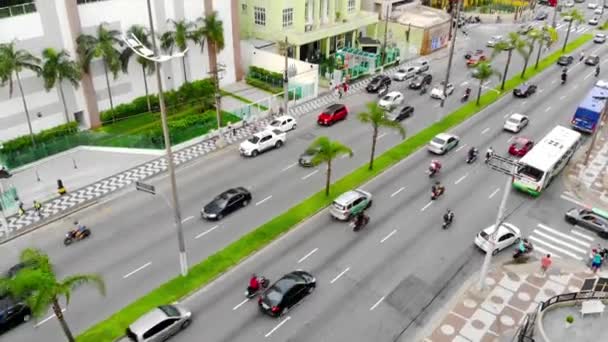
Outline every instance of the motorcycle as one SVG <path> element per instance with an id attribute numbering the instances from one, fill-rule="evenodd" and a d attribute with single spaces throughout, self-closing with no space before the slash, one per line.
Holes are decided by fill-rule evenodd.
<path id="1" fill-rule="evenodd" d="M 433 192 L 432 190 L 431 194 L 431 200 L 435 200 L 436 199 L 444 193 L 445 189 L 443 186 L 439 186 L 436 191 Z"/>
<path id="2" fill-rule="evenodd" d="M 358 231 L 363 228 L 367 225 L 369 221 L 369 217 L 365 215 L 363 215 L 363 219 L 361 223 L 362 224 L 357 224 L 356 219 L 353 219 L 350 224 L 350 225 L 353 229 L 354 232 Z"/>
<path id="3" fill-rule="evenodd" d="M 478 153 L 473 153 L 475 154 L 468 154 L 467 159 L 466 157 L 466 162 L 467 164 L 471 164 L 476 161 Z"/>
<path id="4" fill-rule="evenodd" d="M 567 79 L 567 75 L 566 73 L 562 73 L 561 78 L 561 83 L 562 85 L 566 83 Z"/>
<path id="5" fill-rule="evenodd" d="M 77 236 L 76 231 L 77 233 L 77 229 L 72 230 L 67 233 L 64 239 L 64 245 L 66 245 L 67 246 L 76 241 L 79 241 L 89 237 L 91 234 L 91 230 L 85 227 L 81 234 Z"/>
<path id="6" fill-rule="evenodd" d="M 469 98 L 469 94 L 464 94 L 461 99 L 461 103 L 467 102 Z"/>
<path id="7" fill-rule="evenodd" d="M 256 290 L 252 290 L 248 285 L 246 292 L 245 291 L 245 296 L 250 299 L 256 296 L 256 294 L 266 289 L 269 285 L 269 279 L 263 276 L 259 277 L 258 281 L 260 285 L 258 289 Z"/>
<path id="8" fill-rule="evenodd" d="M 453 212 L 452 212 L 447 220 L 445 218 L 444 220 L 442 228 L 445 229 L 450 228 L 448 227 L 452 224 L 454 217 L 454 216 Z"/>
<path id="9" fill-rule="evenodd" d="M 531 242 L 528 241 L 525 245 L 525 250 L 523 253 L 518 247 L 515 251 L 513 255 L 513 260 L 519 262 L 524 262 L 528 260 L 534 248 Z"/>
<path id="10" fill-rule="evenodd" d="M 438 168 L 434 167 L 429 167 L 428 173 L 429 177 L 429 178 L 433 178 L 435 175 L 439 170 Z"/>

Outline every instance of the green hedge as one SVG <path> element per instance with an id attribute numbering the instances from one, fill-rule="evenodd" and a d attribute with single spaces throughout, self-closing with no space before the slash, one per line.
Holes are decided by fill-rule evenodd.
<path id="1" fill-rule="evenodd" d="M 71 122 L 69 123 L 63 124 L 49 129 L 43 130 L 41 132 L 34 134 L 34 139 L 37 144 L 46 142 L 55 139 L 55 138 L 73 135 L 78 132 L 78 122 Z M 0 153 L 6 153 L 6 154 L 21 150 L 25 148 L 33 146 L 30 135 L 25 135 L 3 142 L 3 148 Z"/>
<path id="2" fill-rule="evenodd" d="M 282 92 L 284 88 L 280 87 L 277 87 L 258 79 L 247 75 L 246 79 L 246 83 L 252 86 L 269 92 L 273 94 L 277 94 Z"/>
<path id="3" fill-rule="evenodd" d="M 320 191 L 237 240 L 192 267 L 186 277 L 179 276 L 168 281 L 149 293 L 129 304 L 121 310 L 78 336 L 78 341 L 87 342 L 112 341 L 123 334 L 127 326 L 143 314 L 161 304 L 177 301 L 212 281 L 225 272 L 314 214 L 322 210 L 332 202 L 334 196 L 359 186 L 375 177 L 422 147 L 438 133 L 451 129 L 494 102 L 524 81 L 518 76 L 506 81 L 505 90 L 501 95 L 493 91 L 486 92 L 481 98 L 481 106 L 476 106 L 472 100 L 438 122 L 428 127 L 377 157 L 374 163 L 375 169 L 370 171 L 366 163 L 330 186 L 332 195 L 326 198 L 324 191 Z M 558 51 L 544 58 L 538 70 L 530 69 L 527 74 L 528 78 L 554 64 L 562 53 Z M 572 51 L 592 39 L 592 35 L 586 33 L 569 44 L 566 51 Z"/>
<path id="4" fill-rule="evenodd" d="M 248 76 L 263 81 L 272 85 L 278 85 L 282 84 L 283 80 L 283 75 L 282 73 L 270 71 L 263 68 L 256 67 L 251 65 L 249 68 Z"/>

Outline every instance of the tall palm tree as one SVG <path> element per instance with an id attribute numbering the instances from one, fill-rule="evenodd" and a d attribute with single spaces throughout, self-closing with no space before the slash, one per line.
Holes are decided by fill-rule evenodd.
<path id="1" fill-rule="evenodd" d="M 380 127 L 386 127 L 398 130 L 402 137 L 405 138 L 407 132 L 400 122 L 390 120 L 385 117 L 385 111 L 381 108 L 380 108 L 376 102 L 371 102 L 367 104 L 368 112 L 362 112 L 358 114 L 358 119 L 363 123 L 371 123 L 373 131 L 372 136 L 372 142 L 370 159 L 369 166 L 369 170 L 373 170 L 373 163 L 374 159 L 378 133 Z"/>
<path id="2" fill-rule="evenodd" d="M 576 21 L 577 25 L 585 22 L 585 17 L 583 13 L 579 10 L 575 8 L 570 9 L 570 10 L 563 12 L 560 13 L 560 16 L 564 18 L 568 17 L 570 18 L 566 35 L 562 49 L 562 52 L 564 52 L 566 48 L 568 41 L 572 24 Z"/>
<path id="3" fill-rule="evenodd" d="M 21 81 L 20 72 L 25 69 L 40 73 L 40 59 L 34 56 L 25 50 L 16 48 L 16 43 L 14 40 L 13 42 L 0 44 L 0 85 L 5 86 L 8 82 L 9 88 L 9 97 L 12 97 L 13 91 L 13 77 L 16 78 L 18 87 L 21 95 L 23 107 L 25 112 L 31 140 L 33 145 L 35 146 L 35 141 L 30 116 Z"/>
<path id="4" fill-rule="evenodd" d="M 221 101 L 219 85 L 219 73 L 217 59 L 217 54 L 224 49 L 225 45 L 223 25 L 223 22 L 219 19 L 217 11 L 215 11 L 201 19 L 201 23 L 199 27 L 201 31 L 200 35 L 207 41 L 208 48 L 209 64 L 210 69 L 214 77 L 214 81 L 216 89 L 216 111 L 218 130 L 221 128 Z"/>
<path id="5" fill-rule="evenodd" d="M 501 91 L 504 90 L 507 74 L 508 76 L 508 69 L 510 65 L 513 50 L 520 48 L 526 43 L 521 39 L 521 37 L 517 32 L 512 32 L 508 35 L 506 40 L 502 40 L 496 43 L 493 49 L 492 55 L 492 59 L 497 55 L 503 52 L 507 52 L 507 59 L 501 83 Z"/>
<path id="6" fill-rule="evenodd" d="M 51 263 L 47 255 L 40 251 L 35 249 L 24 249 L 21 254 L 20 259 L 23 264 L 28 266 L 21 270 L 12 278 L 4 278 L 0 279 L 0 288 L 4 293 L 8 293 L 12 296 L 24 300 L 35 317 L 39 317 L 47 312 L 49 307 L 51 307 L 61 326 L 69 342 L 74 342 L 75 340 L 71 331 L 66 321 L 59 300 L 63 296 L 68 306 L 71 297 L 72 291 L 84 284 L 91 283 L 96 286 L 102 295 L 105 295 L 105 286 L 104 282 L 100 276 L 91 274 L 77 274 L 58 280 L 54 271 Z"/>
<path id="7" fill-rule="evenodd" d="M 331 182 L 332 162 L 338 155 L 349 155 L 351 158 L 354 152 L 348 147 L 337 141 L 331 141 L 327 136 L 320 136 L 308 147 L 307 152 L 313 156 L 311 161 L 313 165 L 318 165 L 322 163 L 327 163 L 326 180 L 326 187 L 325 191 L 327 196 L 329 195 Z"/>
<path id="8" fill-rule="evenodd" d="M 142 70 L 142 74 L 147 102 L 148 111 L 151 112 L 152 110 L 147 80 L 147 76 L 152 75 L 155 71 L 155 63 L 147 59 L 137 55 L 136 61 L 140 64 Z M 147 28 L 140 25 L 132 25 L 126 32 L 127 37 L 128 36 L 134 35 L 144 46 L 151 47 L 150 36 Z M 135 54 L 131 48 L 127 47 L 121 52 L 120 59 L 123 73 L 128 73 L 128 67 L 131 57 L 135 56 Z"/>
<path id="9" fill-rule="evenodd" d="M 476 72 L 474 78 L 479 79 L 479 84 L 477 97 L 476 104 L 479 105 L 480 103 L 480 98 L 482 90 L 483 84 L 486 80 L 490 79 L 492 76 L 496 76 L 500 78 L 500 73 L 491 67 L 491 65 L 487 62 L 480 62 L 476 67 Z"/>
<path id="10" fill-rule="evenodd" d="M 522 39 L 518 42 L 518 43 L 514 48 L 524 60 L 524 64 L 520 77 L 523 78 L 525 77 L 525 72 L 526 72 L 529 61 L 529 59 L 533 51 L 534 46 L 530 40 Z"/>
<path id="11" fill-rule="evenodd" d="M 107 23 L 102 23 L 97 27 L 96 36 L 82 34 L 76 38 L 77 46 L 77 51 L 79 55 L 81 66 L 85 73 L 90 74 L 90 67 L 91 61 L 95 58 L 102 58 L 104 70 L 111 110 L 114 110 L 113 102 L 109 79 L 108 72 L 112 73 L 115 80 L 121 67 L 120 56 L 121 52 L 117 49 L 117 45 L 122 47 L 123 43 L 120 37 L 120 32 L 116 30 L 107 29 Z"/>
<path id="12" fill-rule="evenodd" d="M 194 28 L 195 24 L 184 19 L 177 21 L 168 18 L 167 22 L 173 25 L 173 30 L 163 33 L 160 38 L 161 48 L 171 54 L 173 50 L 176 46 L 180 51 L 184 51 L 188 46 L 188 41 L 196 42 L 197 37 Z M 185 54 L 182 58 L 182 64 L 184 76 L 184 82 L 188 82 L 187 76 L 186 61 L 187 56 Z"/>
<path id="13" fill-rule="evenodd" d="M 541 53 L 544 46 L 547 47 L 551 46 L 553 43 L 557 41 L 558 37 L 557 31 L 555 28 L 545 25 L 541 29 L 535 28 L 531 30 L 527 35 L 531 37 L 536 37 L 536 42 L 538 42 L 538 48 L 536 61 L 535 65 L 535 69 L 538 69 L 540 58 Z"/>
<path id="14" fill-rule="evenodd" d="M 68 81 L 76 90 L 79 86 L 79 82 L 81 78 L 81 69 L 77 62 L 72 60 L 68 52 L 64 50 L 58 51 L 52 48 L 45 48 L 42 53 L 43 60 L 42 71 L 41 73 L 44 80 L 44 86 L 47 92 L 54 87 L 57 86 L 60 94 L 63 106 L 66 123 L 70 122 L 70 118 L 62 85 L 64 80 Z"/>

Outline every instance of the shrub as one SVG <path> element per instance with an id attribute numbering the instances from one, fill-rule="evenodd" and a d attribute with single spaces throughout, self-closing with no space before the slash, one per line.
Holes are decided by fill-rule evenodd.
<path id="1" fill-rule="evenodd" d="M 570 324 L 572 324 L 574 320 L 573 316 L 572 315 L 568 315 L 566 318 L 566 322 Z"/>
<path id="2" fill-rule="evenodd" d="M 252 86 L 269 92 L 275 94 L 280 93 L 284 90 L 282 88 L 273 86 L 265 82 L 249 76 L 247 76 L 246 79 L 246 83 Z"/>
<path id="3" fill-rule="evenodd" d="M 48 129 L 44 130 L 34 135 L 34 139 L 37 144 L 46 142 L 54 139 L 60 137 L 72 135 L 78 132 L 78 122 L 72 122 L 64 124 Z M 3 142 L 3 146 L 2 153 L 11 153 L 32 146 L 32 143 L 30 135 L 24 135 L 8 141 Z"/>

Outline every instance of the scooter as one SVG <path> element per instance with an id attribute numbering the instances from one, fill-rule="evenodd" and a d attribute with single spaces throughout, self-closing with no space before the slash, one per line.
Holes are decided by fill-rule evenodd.
<path id="1" fill-rule="evenodd" d="M 435 175 L 439 170 L 438 168 L 429 167 L 428 173 L 429 177 L 429 178 L 433 178 Z"/>
<path id="2" fill-rule="evenodd" d="M 526 262 L 530 257 L 534 248 L 531 242 L 530 242 L 526 245 L 525 252 L 522 253 L 518 248 L 517 248 L 513 255 L 513 260 L 517 262 Z"/>
<path id="3" fill-rule="evenodd" d="M 433 192 L 432 190 L 431 195 L 431 200 L 435 200 L 436 199 L 444 193 L 445 189 L 443 186 L 437 188 L 437 191 Z"/>
<path id="4" fill-rule="evenodd" d="M 444 219 L 444 221 L 442 227 L 443 229 L 447 229 L 452 223 L 454 218 L 454 214 L 452 212 L 450 215 L 450 218 L 447 220 Z"/>
<path id="5" fill-rule="evenodd" d="M 363 220 L 361 224 L 357 225 L 356 221 L 355 219 L 351 221 L 350 225 L 353 229 L 354 232 L 358 231 L 363 228 L 368 224 L 369 220 L 369 216 L 365 215 L 363 215 Z"/>
<path id="6" fill-rule="evenodd" d="M 567 79 L 567 74 L 563 73 L 562 72 L 561 79 L 561 84 L 564 85 L 566 83 Z"/>
<path id="7" fill-rule="evenodd" d="M 249 287 L 247 287 L 247 289 L 245 293 L 245 296 L 250 299 L 256 296 L 256 294 L 266 289 L 269 285 L 269 279 L 263 276 L 262 276 L 258 279 L 260 286 L 257 290 L 253 290 Z"/>
<path id="8" fill-rule="evenodd" d="M 471 164 L 476 161 L 478 153 L 471 154 L 469 154 L 466 159 L 466 163 L 469 164 Z"/>
<path id="9" fill-rule="evenodd" d="M 67 246 L 76 241 L 79 241 L 89 237 L 91 234 L 91 230 L 85 227 L 84 229 L 79 236 L 76 236 L 76 229 L 69 231 L 64 239 L 64 245 L 66 245 Z"/>
<path id="10" fill-rule="evenodd" d="M 465 93 L 461 98 L 461 103 L 467 102 L 469 98 L 469 94 L 467 94 Z"/>

